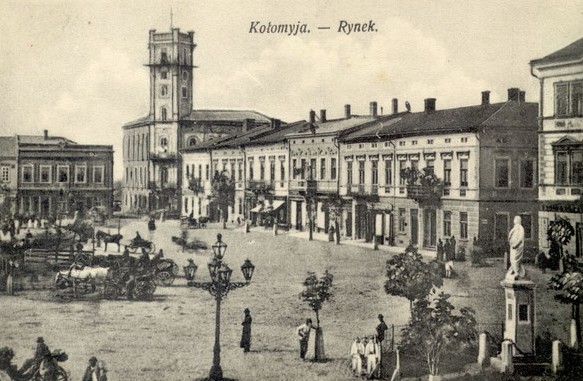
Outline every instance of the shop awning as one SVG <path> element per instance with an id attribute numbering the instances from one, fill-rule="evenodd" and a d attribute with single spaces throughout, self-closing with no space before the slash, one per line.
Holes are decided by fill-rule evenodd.
<path id="1" fill-rule="evenodd" d="M 281 208 L 285 203 L 285 201 L 279 200 L 274 200 L 272 206 L 272 211 L 275 211 Z"/>
<path id="2" fill-rule="evenodd" d="M 249 211 L 253 213 L 258 213 L 262 210 L 263 206 L 263 205 L 259 204 L 261 205 L 258 205 L 252 209 Z"/>

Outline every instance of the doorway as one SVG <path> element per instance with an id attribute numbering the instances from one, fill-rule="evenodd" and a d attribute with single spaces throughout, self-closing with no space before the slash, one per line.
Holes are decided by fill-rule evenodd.
<path id="1" fill-rule="evenodd" d="M 418 217 L 418 209 L 411 209 L 410 211 L 411 233 L 411 243 L 414 245 L 418 245 L 419 224 Z"/>
<path id="2" fill-rule="evenodd" d="M 423 246 L 427 248 L 436 248 L 436 209 L 424 209 L 424 220 L 423 218 L 424 233 Z"/>

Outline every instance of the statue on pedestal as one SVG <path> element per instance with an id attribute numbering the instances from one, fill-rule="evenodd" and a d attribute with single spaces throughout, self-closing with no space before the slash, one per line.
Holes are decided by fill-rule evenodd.
<path id="1" fill-rule="evenodd" d="M 525 239 L 524 229 L 521 224 L 521 216 L 514 216 L 514 226 L 510 231 L 508 237 L 510 248 L 510 266 L 506 274 L 506 280 L 515 280 L 525 278 L 526 273 L 524 268 L 521 263 L 524 252 L 524 237 Z"/>

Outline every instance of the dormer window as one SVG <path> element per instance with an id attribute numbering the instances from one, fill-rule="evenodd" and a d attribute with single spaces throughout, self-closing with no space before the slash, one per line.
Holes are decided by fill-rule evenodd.
<path id="1" fill-rule="evenodd" d="M 188 140 L 187 145 L 190 147 L 195 146 L 197 143 L 196 137 L 190 137 Z"/>

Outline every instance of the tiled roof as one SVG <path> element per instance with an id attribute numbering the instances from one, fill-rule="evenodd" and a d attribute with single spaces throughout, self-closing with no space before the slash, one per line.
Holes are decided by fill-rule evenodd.
<path id="1" fill-rule="evenodd" d="M 242 121 L 246 119 L 253 119 L 257 122 L 270 122 L 270 118 L 268 116 L 252 110 L 193 110 L 190 115 L 183 118 L 183 120 L 204 121 Z"/>
<path id="2" fill-rule="evenodd" d="M 532 60 L 530 63 L 531 65 L 551 63 L 554 62 L 571 60 L 576 59 L 583 59 L 583 37 L 567 46 L 544 57 L 539 59 Z"/>
<path id="3" fill-rule="evenodd" d="M 395 119 L 373 123 L 369 126 L 346 135 L 342 140 L 347 141 L 371 138 L 375 137 L 406 136 L 477 131 L 480 126 L 517 127 L 537 126 L 538 104 L 513 101 L 504 103 L 492 104 L 485 106 L 481 105 L 433 111 L 429 113 L 424 112 L 410 113 L 405 113 Z"/>
<path id="4" fill-rule="evenodd" d="M 326 134 L 335 134 L 354 127 L 376 120 L 376 118 L 372 116 L 352 116 L 351 118 L 345 119 L 330 120 L 323 123 L 321 122 L 316 122 L 314 132 L 310 128 L 309 124 L 306 124 L 306 127 L 295 132 L 288 134 L 290 136 L 308 136 Z"/>
<path id="5" fill-rule="evenodd" d="M 242 122 L 246 119 L 253 119 L 258 123 L 269 123 L 270 119 L 268 116 L 252 110 L 193 110 L 190 114 L 180 119 L 186 121 L 203 121 L 226 122 Z M 128 127 L 146 124 L 153 122 L 153 118 L 149 115 L 148 115 L 124 124 L 123 127 Z"/>
<path id="6" fill-rule="evenodd" d="M 271 133 L 266 133 L 257 137 L 254 137 L 248 144 L 266 144 L 280 142 L 285 140 L 288 135 L 295 133 L 306 128 L 306 121 L 302 120 L 288 124 L 277 129 L 272 131 Z"/>
<path id="7" fill-rule="evenodd" d="M 16 145 L 16 139 L 15 137 L 7 136 L 3 136 L 1 137 L 0 138 L 0 157 L 16 157 L 17 150 Z"/>
<path id="8" fill-rule="evenodd" d="M 78 144 L 75 142 L 70 140 L 63 137 L 55 136 L 48 136 L 45 140 L 45 137 L 41 135 L 17 135 L 18 143 L 21 144 L 46 145 L 58 145 L 62 143 L 71 144 Z"/>

